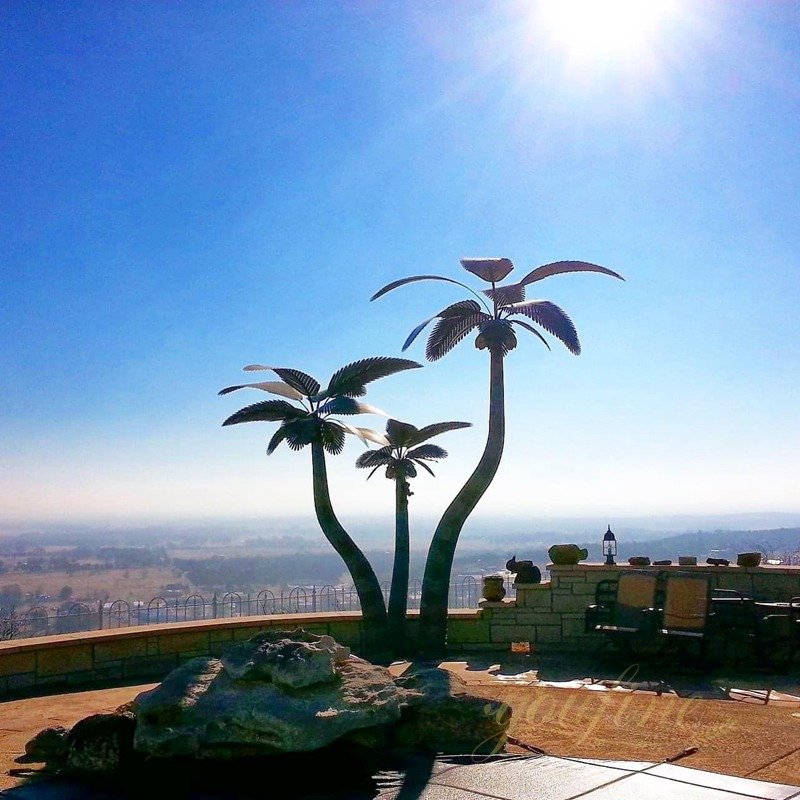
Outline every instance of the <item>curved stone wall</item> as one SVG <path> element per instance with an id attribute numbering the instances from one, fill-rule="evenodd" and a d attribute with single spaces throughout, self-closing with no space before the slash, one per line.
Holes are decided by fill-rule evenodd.
<path id="1" fill-rule="evenodd" d="M 133 681 L 158 680 L 181 663 L 197 656 L 218 655 L 235 642 L 247 639 L 263 630 L 303 628 L 317 634 L 329 634 L 358 653 L 362 639 L 362 624 L 360 611 L 294 615 L 284 614 L 133 627 L 0 642 L 0 697 L 49 689 L 59 690 L 68 685 L 84 685 Z M 448 637 L 454 649 L 474 649 L 482 641 L 488 641 L 488 628 L 483 627 L 479 610 L 451 611 Z M 413 630 L 416 614 L 410 620 Z"/>

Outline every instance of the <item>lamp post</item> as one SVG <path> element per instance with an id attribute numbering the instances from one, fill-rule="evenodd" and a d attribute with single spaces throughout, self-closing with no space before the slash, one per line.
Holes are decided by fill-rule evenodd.
<path id="1" fill-rule="evenodd" d="M 602 545 L 602 551 L 605 558 L 605 565 L 615 565 L 614 557 L 617 553 L 617 544 L 615 536 L 609 525 L 607 531 L 604 535 Z"/>

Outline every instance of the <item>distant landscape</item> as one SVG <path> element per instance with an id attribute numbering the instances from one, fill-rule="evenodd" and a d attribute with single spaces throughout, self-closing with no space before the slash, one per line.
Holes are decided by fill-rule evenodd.
<path id="1" fill-rule="evenodd" d="M 0 612 L 22 611 L 38 605 L 52 612 L 63 611 L 76 603 L 107 603 L 114 600 L 147 601 L 154 597 L 181 598 L 197 593 L 207 597 L 232 591 L 256 593 L 263 589 L 285 592 L 295 586 L 349 585 L 349 578 L 340 560 L 310 520 L 167 524 L 110 528 L 105 526 L 8 524 L 0 528 Z M 800 565 L 800 526 L 797 515 L 765 514 L 701 519 L 676 517 L 624 520 L 612 525 L 619 541 L 618 562 L 640 554 L 658 560 L 693 554 L 701 564 L 708 557 L 735 559 L 739 552 L 760 551 L 765 560 Z M 554 520 L 540 521 L 511 519 L 475 521 L 465 533 L 454 562 L 453 581 L 502 571 L 508 558 L 531 559 L 542 568 L 548 563 L 547 549 L 554 543 L 574 542 L 588 549 L 590 562 L 601 560 L 600 543 L 606 525 L 598 520 Z M 386 523 L 364 520 L 351 528 L 370 558 L 381 581 L 390 580 L 392 549 Z M 431 530 L 430 523 L 422 521 L 414 525 L 419 534 L 412 554 L 411 577 L 422 577 L 426 544 L 422 533 Z M 684 528 L 693 521 L 743 523 L 753 519 L 776 527 Z"/>

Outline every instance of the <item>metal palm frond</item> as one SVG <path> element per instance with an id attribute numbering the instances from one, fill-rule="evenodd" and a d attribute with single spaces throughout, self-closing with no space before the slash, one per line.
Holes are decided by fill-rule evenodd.
<path id="1" fill-rule="evenodd" d="M 244 367 L 244 371 L 258 371 L 269 370 L 274 372 L 280 376 L 284 382 L 299 392 L 305 397 L 309 397 L 318 393 L 321 385 L 311 376 L 298 370 L 291 368 L 274 367 L 257 364 L 253 364 Z"/>
<path id="2" fill-rule="evenodd" d="M 319 413 L 326 414 L 351 415 L 362 414 L 375 414 L 383 416 L 388 416 L 385 412 L 378 408 L 368 404 L 359 402 L 349 397 L 337 396 L 321 404 L 318 408 Z"/>
<path id="3" fill-rule="evenodd" d="M 421 444 L 431 438 L 452 430 L 467 428 L 473 425 L 467 422 L 453 421 L 445 422 L 431 424 L 419 429 L 416 435 L 408 442 L 408 446 L 413 446 Z"/>
<path id="4" fill-rule="evenodd" d="M 466 311 L 460 316 L 441 316 L 430 335 L 426 345 L 426 358 L 432 362 L 441 358 L 449 352 L 474 329 L 480 327 L 485 321 L 492 320 L 489 315 L 481 311 Z"/>
<path id="5" fill-rule="evenodd" d="M 516 283 L 492 289 L 487 289 L 482 291 L 483 294 L 491 299 L 500 307 L 513 303 L 522 302 L 525 298 L 525 287 L 520 283 Z"/>
<path id="6" fill-rule="evenodd" d="M 358 457 L 355 463 L 357 468 L 366 469 L 387 465 L 391 463 L 395 460 L 392 454 L 390 447 L 384 447 L 378 450 L 370 450 L 363 453 Z"/>
<path id="7" fill-rule="evenodd" d="M 554 275 L 578 272 L 593 272 L 608 275 L 624 281 L 625 279 L 619 274 L 607 268 L 588 262 L 567 260 L 547 264 L 536 268 L 530 272 L 518 282 L 524 286 Z"/>
<path id="8" fill-rule="evenodd" d="M 418 368 L 423 365 L 407 359 L 388 357 L 373 357 L 351 363 L 341 368 L 332 376 L 328 386 L 325 391 L 326 396 L 342 395 L 348 397 L 356 397 L 363 396 L 366 392 L 366 384 L 401 371 Z"/>
<path id="9" fill-rule="evenodd" d="M 454 284 L 466 289 L 471 292 L 473 291 L 470 287 L 454 279 L 442 276 L 434 275 L 418 275 L 397 280 L 390 283 L 381 288 L 370 298 L 371 301 L 377 299 L 391 291 L 401 286 L 416 282 L 432 280 L 433 281 L 440 281 Z"/>
<path id="10" fill-rule="evenodd" d="M 254 388 L 291 399 L 297 400 L 301 400 L 305 397 L 301 392 L 286 383 L 278 381 L 263 382 L 244 384 L 226 387 L 218 392 L 219 395 L 224 395 L 243 388 Z"/>
<path id="11" fill-rule="evenodd" d="M 223 422 L 223 426 L 255 421 L 284 422 L 300 419 L 306 416 L 306 412 L 282 400 L 270 400 L 254 404 L 241 409 L 229 417 Z"/>
<path id="12" fill-rule="evenodd" d="M 345 444 L 345 430 L 340 425 L 330 422 L 321 422 L 319 432 L 319 439 L 325 451 L 333 455 L 338 455 L 343 451 Z"/>
<path id="13" fill-rule="evenodd" d="M 547 341 L 539 331 L 529 324 L 521 320 L 513 319 L 508 320 L 512 325 L 516 325 L 523 328 L 527 330 L 539 338 L 542 343 L 546 346 L 548 350 L 552 349 Z"/>
<path id="14" fill-rule="evenodd" d="M 459 261 L 464 269 L 479 277 L 485 281 L 491 283 L 496 283 L 504 279 L 513 269 L 513 264 L 509 258 L 464 258 Z"/>
<path id="15" fill-rule="evenodd" d="M 405 447 L 409 445 L 419 433 L 419 429 L 412 425 L 395 419 L 388 419 L 386 430 L 387 437 L 393 447 Z"/>
<path id="16" fill-rule="evenodd" d="M 512 314 L 518 313 L 525 315 L 560 340 L 567 348 L 571 352 L 576 355 L 580 354 L 581 348 L 576 329 L 571 319 L 560 307 L 550 301 L 542 300 L 534 300 L 508 305 L 503 309 Z"/>
<path id="17" fill-rule="evenodd" d="M 445 458 L 449 455 L 445 449 L 435 444 L 424 444 L 408 451 L 407 458 L 427 460 L 440 460 Z"/>

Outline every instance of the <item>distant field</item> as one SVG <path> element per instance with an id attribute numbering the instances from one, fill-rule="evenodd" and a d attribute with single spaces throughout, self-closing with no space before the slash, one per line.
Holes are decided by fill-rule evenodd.
<path id="1" fill-rule="evenodd" d="M 69 574 L 65 572 L 35 573 L 7 572 L 0 575 L 0 589 L 6 585 L 19 585 L 24 594 L 50 595 L 52 600 L 45 603 L 55 602 L 62 587 L 66 585 L 73 587 L 73 599 L 148 600 L 160 594 L 164 586 L 171 583 L 187 583 L 186 577 L 176 577 L 172 569 L 163 567 L 149 567 L 151 568 L 108 569 L 96 572 L 78 571 Z M 191 587 L 181 595 L 191 594 L 195 587 Z"/>

